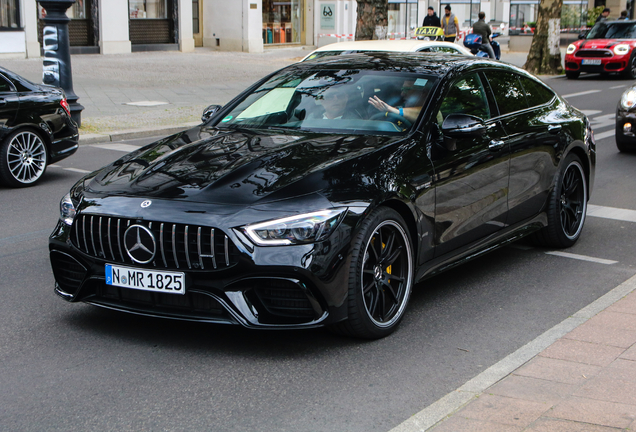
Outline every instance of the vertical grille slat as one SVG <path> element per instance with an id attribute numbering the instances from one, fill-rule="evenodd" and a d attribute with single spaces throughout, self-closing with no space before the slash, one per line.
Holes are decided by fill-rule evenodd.
<path id="1" fill-rule="evenodd" d="M 71 243 L 82 252 L 99 259 L 127 265 L 140 265 L 129 258 L 125 243 L 125 231 L 132 225 L 143 225 L 152 232 L 155 240 L 155 258 L 150 263 L 141 266 L 170 269 L 205 270 L 209 271 L 220 270 L 233 266 L 238 261 L 238 250 L 228 235 L 212 227 L 156 221 L 148 221 L 95 214 L 84 215 L 80 213 L 74 222 L 75 226 L 71 228 Z"/>
<path id="2" fill-rule="evenodd" d="M 125 260 L 121 246 L 121 234 L 120 229 L 121 223 L 121 219 L 118 219 L 117 224 L 117 240 L 119 251 L 121 257 L 121 261 L 124 262 Z"/>
<path id="3" fill-rule="evenodd" d="M 115 260 L 115 256 L 113 250 L 112 245 L 111 226 L 112 218 L 109 217 L 107 226 L 108 234 L 107 233 L 109 249 L 111 255 L 111 259 Z"/>
<path id="4" fill-rule="evenodd" d="M 88 255 L 89 251 L 87 241 L 87 236 L 85 224 L 86 224 L 86 218 L 85 215 L 82 219 L 82 227 L 84 244 L 85 248 L 84 250 Z"/>
<path id="5" fill-rule="evenodd" d="M 168 267 L 165 254 L 164 237 L 164 223 L 160 223 L 160 246 L 163 263 L 166 268 Z"/>
<path id="6" fill-rule="evenodd" d="M 103 219 L 100 215 L 99 220 L 99 225 L 98 231 L 100 248 L 102 256 L 102 257 L 106 258 L 106 257 L 103 245 L 102 226 L 102 219 Z"/>
<path id="7" fill-rule="evenodd" d="M 94 236 L 94 231 L 93 227 L 94 221 L 94 216 L 91 216 L 90 219 L 90 228 L 91 244 L 94 254 L 94 256 L 97 256 L 97 252 L 96 247 Z"/>
<path id="8" fill-rule="evenodd" d="M 224 237 L 224 247 L 225 261 L 227 267 L 228 265 L 228 268 L 230 264 L 229 257 L 229 239 L 226 234 Z"/>
<path id="9" fill-rule="evenodd" d="M 177 268 L 179 268 L 179 264 L 177 255 L 176 242 L 176 224 L 173 224 L 172 229 L 172 243 L 173 255 L 176 267 Z"/>
<path id="10" fill-rule="evenodd" d="M 191 269 L 191 263 L 189 249 L 189 241 L 188 237 L 189 227 L 187 224 L 185 227 L 184 236 L 185 234 L 184 241 L 184 246 L 186 258 L 186 261 L 189 269 Z"/>
<path id="11" fill-rule="evenodd" d="M 215 254 L 215 232 L 214 227 L 211 231 L 211 255 L 214 269 L 217 269 L 217 266 Z"/>
<path id="12" fill-rule="evenodd" d="M 202 229 L 201 227 L 198 227 L 197 234 L 197 248 L 199 263 L 201 269 L 204 269 L 204 265 L 203 260 L 201 255 L 202 255 L 201 241 L 202 241 L 201 237 Z"/>

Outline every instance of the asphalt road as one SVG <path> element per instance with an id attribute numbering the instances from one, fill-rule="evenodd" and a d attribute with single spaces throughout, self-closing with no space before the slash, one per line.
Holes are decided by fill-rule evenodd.
<path id="1" fill-rule="evenodd" d="M 83 146 L 74 156 L 50 168 L 40 186 L 21 190 L 0 189 L 0 390 L 0 429 L 15 431 L 121 431 L 125 430 L 278 431 L 388 431 L 593 301 L 636 273 L 634 222 L 588 216 L 581 240 L 568 251 L 582 259 L 555 256 L 523 243 L 507 247 L 416 286 L 405 320 L 395 334 L 380 341 L 368 342 L 335 336 L 323 330 L 295 331 L 250 331 L 237 327 L 178 322 L 120 314 L 81 304 L 67 304 L 53 294 L 53 279 L 48 259 L 47 238 L 58 217 L 58 201 L 78 178 L 148 140 L 136 140 L 119 145 Z M 598 147 L 597 175 L 591 205 L 636 210 L 636 179 L 633 174 L 636 155 L 618 154 L 612 133 L 616 102 L 630 81 L 592 75 L 575 81 L 552 77 L 546 81 L 575 106 L 586 111 L 594 124 Z M 600 263 L 597 258 L 616 262 Z"/>

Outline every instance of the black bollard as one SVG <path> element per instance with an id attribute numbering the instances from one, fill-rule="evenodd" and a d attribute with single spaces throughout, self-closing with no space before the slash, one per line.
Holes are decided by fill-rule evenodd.
<path id="1" fill-rule="evenodd" d="M 77 102 L 78 98 L 73 89 L 72 71 L 71 64 L 68 24 L 70 20 L 66 15 L 66 10 L 74 4 L 76 0 L 39 0 L 40 5 L 44 8 L 46 15 L 43 19 L 44 23 L 43 34 L 43 49 L 44 53 L 43 68 L 43 83 L 64 89 L 70 109 L 72 119 L 77 123 L 78 127 L 81 126 L 81 111 L 85 108 Z"/>

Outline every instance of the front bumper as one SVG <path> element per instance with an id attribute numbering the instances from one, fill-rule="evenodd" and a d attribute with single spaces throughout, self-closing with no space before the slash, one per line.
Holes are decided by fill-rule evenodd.
<path id="1" fill-rule="evenodd" d="M 575 72 L 602 73 L 619 73 L 625 71 L 629 64 L 630 55 L 613 55 L 612 57 L 604 58 L 597 58 L 593 57 L 587 58 L 576 57 L 576 51 L 575 53 L 565 55 L 565 67 L 566 71 Z M 600 64 L 596 65 L 589 65 L 583 64 L 584 60 L 600 60 Z"/>
<path id="2" fill-rule="evenodd" d="M 110 264 L 145 269 L 157 269 L 157 262 L 144 265 L 135 264 L 119 253 L 116 246 L 106 242 L 106 220 L 92 221 L 90 225 L 94 230 L 84 236 L 75 228 L 59 222 L 49 241 L 51 263 L 56 282 L 55 292 L 69 302 L 83 302 L 110 309 L 149 316 L 205 322 L 236 324 L 254 328 L 302 328 L 319 326 L 344 320 L 347 315 L 347 305 L 350 234 L 357 218 L 352 215 L 346 217 L 336 231 L 326 240 L 315 244 L 277 247 L 262 247 L 254 246 L 231 229 L 223 229 L 227 239 L 224 246 L 217 246 L 218 267 L 195 268 L 199 257 L 189 256 L 187 266 L 179 257 L 180 266 L 178 270 L 186 273 L 186 294 L 178 295 L 116 287 L 105 283 L 105 265 Z M 169 271 L 177 270 L 171 261 L 165 257 Z M 190 248 L 196 252 L 196 244 Z M 228 255 L 223 255 L 224 247 Z"/>
<path id="3" fill-rule="evenodd" d="M 623 145 L 627 145 L 636 149 L 636 113 L 618 108 L 616 116 L 615 137 L 616 141 L 621 143 Z M 625 123 L 630 123 L 632 126 L 630 131 L 625 131 Z"/>

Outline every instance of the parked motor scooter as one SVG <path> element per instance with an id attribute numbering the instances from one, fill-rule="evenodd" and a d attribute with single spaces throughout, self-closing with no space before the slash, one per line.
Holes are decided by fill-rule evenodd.
<path id="1" fill-rule="evenodd" d="M 488 58 L 489 56 L 488 52 L 482 47 L 482 36 L 474 33 L 466 36 L 464 40 L 464 46 L 468 48 L 475 56 Z M 491 35 L 491 45 L 497 60 L 500 60 L 501 54 L 501 50 L 500 45 L 497 41 L 493 40 L 501 34 L 499 33 L 495 33 Z"/>

